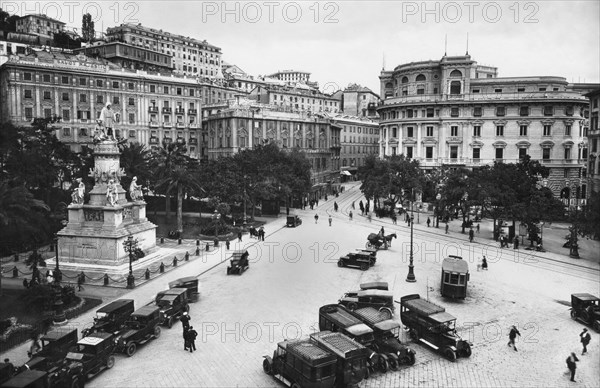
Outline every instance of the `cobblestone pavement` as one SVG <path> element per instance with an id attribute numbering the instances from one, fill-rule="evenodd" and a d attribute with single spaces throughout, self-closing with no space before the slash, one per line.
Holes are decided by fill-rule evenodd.
<path id="1" fill-rule="evenodd" d="M 262 355 L 271 355 L 279 340 L 304 336 L 318 329 L 318 308 L 324 304 L 336 302 L 343 292 L 356 289 L 360 283 L 371 281 L 388 281 L 397 299 L 404 294 L 418 293 L 443 306 L 458 319 L 459 333 L 474 343 L 472 357 L 451 363 L 426 347 L 409 343 L 417 352 L 417 364 L 394 372 L 375 375 L 361 383 L 361 387 L 442 386 L 449 387 L 600 386 L 600 336 L 593 332 L 588 354 L 580 357 L 575 384 L 568 381 L 565 359 L 572 350 L 580 354 L 579 334 L 584 326 L 569 317 L 570 294 L 574 292 L 599 293 L 599 276 L 593 260 L 574 263 L 557 254 L 531 255 L 525 252 L 498 248 L 480 235 L 472 245 L 454 226 L 450 235 L 421 224 L 415 226 L 414 241 L 416 283 L 406 283 L 410 230 L 402 223 L 393 226 L 377 218 L 370 222 L 355 213 L 354 221 L 349 221 L 347 215 L 351 202 L 360 200 L 357 185 L 337 198 L 341 212 L 333 212 L 333 197 L 313 211 L 298 211 L 304 223 L 296 228 L 283 228 L 285 219 L 279 218 L 266 225 L 266 242 L 244 239 L 251 256 L 250 270 L 240 276 L 225 274 L 229 256 L 220 250 L 208 256 L 206 260 L 192 262 L 122 296 L 136 299 L 136 307 L 151 301 L 155 293 L 173 279 L 201 273 L 201 299 L 191 307 L 192 324 L 198 332 L 197 352 L 191 353 L 183 351 L 180 323 L 163 329 L 161 337 L 141 347 L 133 357 L 118 356 L 115 367 L 90 381 L 89 387 L 235 387 L 282 386 L 262 372 Z M 458 301 L 443 299 L 439 294 L 440 260 L 449 254 L 459 254 L 470 263 L 471 277 L 467 299 Z M 366 272 L 355 269 L 336 267 L 337 258 L 347 252 L 364 246 L 368 234 L 379 230 L 383 224 L 387 234 L 395 232 L 399 235 L 389 250 L 379 252 L 376 265 Z M 517 341 L 518 353 L 507 346 L 509 326 L 515 324 L 523 335 Z M 490 264 L 489 271 L 476 271 L 476 262 L 484 253 Z M 81 326 L 91 321 L 92 313 L 87 313 L 70 323 Z M 26 344 L 12 353 L 10 358 L 22 362 Z M 333 226 L 327 224 L 327 212 L 333 215 Z M 313 217 L 318 212 L 321 220 L 315 225 Z"/>

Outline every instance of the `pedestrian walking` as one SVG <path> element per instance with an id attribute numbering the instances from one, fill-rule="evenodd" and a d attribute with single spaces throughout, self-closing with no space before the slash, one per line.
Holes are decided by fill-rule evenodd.
<path id="1" fill-rule="evenodd" d="M 259 232 L 259 240 L 264 241 L 265 232 L 263 227 L 261 226 L 259 229 L 258 234 Z"/>
<path id="2" fill-rule="evenodd" d="M 338 209 L 338 205 L 337 202 L 334 202 L 334 209 L 337 213 Z"/>
<path id="3" fill-rule="evenodd" d="M 188 331 L 188 340 L 190 348 L 190 352 L 196 351 L 195 340 L 198 334 L 191 325 Z"/>
<path id="4" fill-rule="evenodd" d="M 238 231 L 238 242 L 242 242 L 242 233 L 241 231 L 242 230 Z"/>
<path id="5" fill-rule="evenodd" d="M 5 358 L 4 361 L 4 362 L 6 365 L 7 376 L 5 377 L 9 377 L 9 378 L 16 374 L 17 370 L 17 368 L 15 368 L 14 364 L 11 363 L 9 358 Z"/>
<path id="6" fill-rule="evenodd" d="M 382 226 L 380 231 L 379 233 L 381 237 L 384 237 L 385 235 L 385 231 L 383 226 Z"/>
<path id="7" fill-rule="evenodd" d="M 576 356 L 574 352 L 572 352 L 570 356 L 566 359 L 567 366 L 570 372 L 571 372 L 571 376 L 570 381 L 575 382 L 576 382 L 574 379 L 577 366 L 576 367 L 576 362 L 580 361 L 579 360 Z"/>
<path id="8" fill-rule="evenodd" d="M 187 312 L 183 312 L 183 313 L 180 319 L 181 322 L 184 330 L 187 330 L 189 327 L 189 323 L 191 318 Z"/>
<path id="9" fill-rule="evenodd" d="M 369 222 L 372 222 L 372 217 L 371 213 L 368 213 L 367 218 Z"/>
<path id="10" fill-rule="evenodd" d="M 330 228 L 332 225 L 332 219 L 331 215 L 329 215 L 328 221 L 329 223 Z"/>
<path id="11" fill-rule="evenodd" d="M 469 231 L 469 240 L 472 244 L 474 237 L 474 232 L 472 228 Z"/>
<path id="12" fill-rule="evenodd" d="M 392 214 L 392 216 L 391 216 L 393 224 L 396 225 L 397 223 L 397 218 L 396 214 Z"/>
<path id="13" fill-rule="evenodd" d="M 519 241 L 518 236 L 515 236 L 514 240 L 513 241 L 514 244 L 513 249 L 518 249 L 519 245 Z"/>
<path id="14" fill-rule="evenodd" d="M 315 214 L 314 218 L 315 220 L 315 224 L 317 224 L 319 216 L 317 215 L 319 214 Z"/>
<path id="15" fill-rule="evenodd" d="M 226 249 L 229 250 L 230 248 L 230 241 L 228 240 L 226 240 Z"/>
<path id="16" fill-rule="evenodd" d="M 591 340 L 591 337 L 587 329 L 588 328 L 584 328 L 582 332 L 580 334 L 580 339 L 583 346 L 583 349 L 582 354 L 583 356 L 586 352 L 587 354 L 587 346 Z"/>
<path id="17" fill-rule="evenodd" d="M 427 223 L 427 227 L 430 227 L 431 220 L 430 217 L 428 217 L 426 223 Z"/>
<path id="18" fill-rule="evenodd" d="M 517 351 L 517 349 L 515 343 L 516 337 L 517 335 L 521 336 L 521 335 L 517 328 L 513 325 L 509 333 L 509 339 L 508 346 L 512 346 L 515 351 Z"/>
<path id="19" fill-rule="evenodd" d="M 479 234 L 480 232 L 480 224 L 477 224 L 476 229 L 476 233 Z"/>
<path id="20" fill-rule="evenodd" d="M 82 291 L 83 288 L 82 285 L 83 284 L 85 275 L 82 273 L 81 273 L 78 275 L 77 282 L 78 291 Z"/>
<path id="21" fill-rule="evenodd" d="M 28 357 L 30 358 L 35 354 L 42 349 L 41 340 L 41 333 L 40 333 L 36 331 L 35 330 L 32 336 L 32 343 L 28 352 L 27 353 Z"/>
<path id="22" fill-rule="evenodd" d="M 189 340 L 189 328 L 184 326 L 183 330 L 184 348 L 185 351 L 188 351 L 190 347 Z"/>
<path id="23" fill-rule="evenodd" d="M 353 213 L 351 210 L 349 213 L 349 220 L 352 221 L 353 217 Z"/>
<path id="24" fill-rule="evenodd" d="M 483 270 L 488 270 L 488 265 L 487 260 L 485 256 L 483 256 L 482 262 L 481 266 Z"/>

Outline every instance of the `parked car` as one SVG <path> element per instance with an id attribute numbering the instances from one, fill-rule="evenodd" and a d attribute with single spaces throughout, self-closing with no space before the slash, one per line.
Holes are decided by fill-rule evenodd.
<path id="1" fill-rule="evenodd" d="M 79 374 L 70 374 L 65 368 L 57 369 L 56 370 L 49 372 L 37 370 L 25 370 L 9 379 L 1 384 L 0 387 L 5 388 L 63 388 L 67 387 L 72 388 L 82 388 L 84 385 L 83 376 Z"/>
<path id="2" fill-rule="evenodd" d="M 116 351 L 123 352 L 130 357 L 134 355 L 138 346 L 147 342 L 152 339 L 158 338 L 161 334 L 161 330 L 159 326 L 161 321 L 159 308 L 154 306 L 145 306 L 132 313 L 128 321 L 125 322 L 125 326 L 116 337 Z"/>
<path id="3" fill-rule="evenodd" d="M 401 297 L 401 315 L 402 323 L 409 329 L 409 333 L 412 339 L 428 346 L 441 353 L 450 361 L 456 361 L 456 357 L 470 357 L 471 353 L 471 344 L 467 341 L 462 339 L 457 333 L 455 328 L 456 318 L 450 314 L 446 312 L 444 308 L 421 298 L 418 294 L 413 294 Z"/>
<path id="4" fill-rule="evenodd" d="M 590 294 L 584 293 L 571 294 L 571 316 L 574 320 L 578 320 L 584 323 L 592 326 L 594 330 L 600 332 L 600 298 Z"/>
<path id="5" fill-rule="evenodd" d="M 78 334 L 77 329 L 67 330 L 58 330 L 53 330 L 41 337 L 41 342 L 42 348 L 28 361 L 25 364 L 28 369 L 46 370 L 48 368 L 40 369 L 37 366 L 38 364 L 51 365 L 61 362 L 68 352 L 70 348 L 76 344 L 78 340 Z"/>
<path id="6" fill-rule="evenodd" d="M 187 295 L 190 302 L 197 302 L 200 296 L 199 289 L 199 281 L 197 277 L 186 277 L 178 279 L 169 283 L 169 289 L 176 288 L 185 288 L 189 290 Z"/>
<path id="7" fill-rule="evenodd" d="M 287 220 L 286 225 L 288 227 L 296 227 L 302 224 L 302 221 L 300 217 L 296 215 L 291 215 L 293 216 L 287 216 Z"/>
<path id="8" fill-rule="evenodd" d="M 93 333 L 103 332 L 114 333 L 118 332 L 123 327 L 124 323 L 129 317 L 134 310 L 134 300 L 130 299 L 118 299 L 97 310 L 94 320 L 94 324 L 90 327 L 82 330 L 82 336 L 85 337 Z"/>
<path id="9" fill-rule="evenodd" d="M 373 330 L 374 340 L 374 345 L 377 350 L 387 355 L 389 359 L 399 364 L 414 365 L 416 357 L 416 352 L 412 349 L 402 344 L 400 340 L 400 330 L 402 326 L 400 322 L 396 320 L 387 318 L 387 314 L 383 313 L 372 307 L 364 307 L 349 312 L 359 318 L 363 322 Z"/>
<path id="10" fill-rule="evenodd" d="M 244 272 L 249 269 L 249 262 L 248 260 L 249 254 L 247 250 L 240 250 L 234 252 L 230 261 L 230 266 L 227 267 L 227 275 L 232 274 L 236 274 L 240 275 Z"/>
<path id="11" fill-rule="evenodd" d="M 70 350 L 66 357 L 66 366 L 73 374 L 80 373 L 86 380 L 96 375 L 106 369 L 112 368 L 116 362 L 113 353 L 116 347 L 114 334 L 99 332 L 87 336 L 78 341 L 77 345 Z"/>
<path id="12" fill-rule="evenodd" d="M 278 343 L 277 349 L 273 353 L 273 357 L 268 356 L 264 356 L 263 365 L 264 372 L 274 377 L 288 386 L 294 387 L 313 388 L 330 388 L 335 387 L 337 356 L 329 351 L 320 347 L 307 339 L 294 341 L 285 341 Z"/>
<path id="13" fill-rule="evenodd" d="M 373 307 L 386 315 L 387 319 L 391 319 L 394 315 L 395 311 L 393 296 L 393 292 L 382 289 L 388 287 L 382 282 L 377 283 L 363 284 L 362 283 L 361 288 L 365 285 L 373 287 L 381 287 L 379 288 L 372 288 L 362 289 L 358 291 L 350 292 L 345 293 L 339 301 L 339 304 L 346 306 L 348 309 L 353 310 L 364 307 Z"/>
<path id="14" fill-rule="evenodd" d="M 338 267 L 355 267 L 359 268 L 364 271 L 368 270 L 368 269 L 375 264 L 375 260 L 372 256 L 358 253 L 352 253 L 352 252 L 341 257 L 338 261 Z"/>
<path id="15" fill-rule="evenodd" d="M 171 328 L 175 320 L 180 318 L 183 312 L 189 312 L 188 297 L 188 289 L 184 288 L 172 288 L 158 293 L 155 299 L 156 304 L 160 310 L 160 324 L 165 325 L 169 328 Z"/>

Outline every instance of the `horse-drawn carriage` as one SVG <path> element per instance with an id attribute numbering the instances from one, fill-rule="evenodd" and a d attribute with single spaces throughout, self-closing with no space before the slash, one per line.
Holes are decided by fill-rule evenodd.
<path id="1" fill-rule="evenodd" d="M 393 238 L 397 238 L 397 235 L 395 233 L 385 236 L 380 235 L 382 234 L 376 233 L 370 233 L 367 238 L 367 243 L 365 244 L 366 248 L 375 249 L 379 250 L 380 249 L 387 249 L 391 246 L 391 242 Z"/>

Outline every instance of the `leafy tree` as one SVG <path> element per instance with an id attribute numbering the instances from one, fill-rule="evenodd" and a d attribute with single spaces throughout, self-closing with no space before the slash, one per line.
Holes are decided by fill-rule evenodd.
<path id="1" fill-rule="evenodd" d="M 63 31 L 58 31 L 60 32 L 55 33 L 53 38 L 55 46 L 60 48 L 71 49 L 81 48 L 81 39 L 73 39 L 70 35 Z"/>
<path id="2" fill-rule="evenodd" d="M 90 13 L 87 13 L 83 15 L 82 20 L 82 41 L 87 42 L 91 42 L 94 38 L 95 36 L 94 21 L 93 21 Z"/>
<path id="3" fill-rule="evenodd" d="M 4 31 L 6 37 L 6 34 L 10 32 L 16 32 L 16 22 L 19 17 L 18 15 L 11 15 L 7 12 L 3 10 L 0 7 L 0 31 Z"/>

